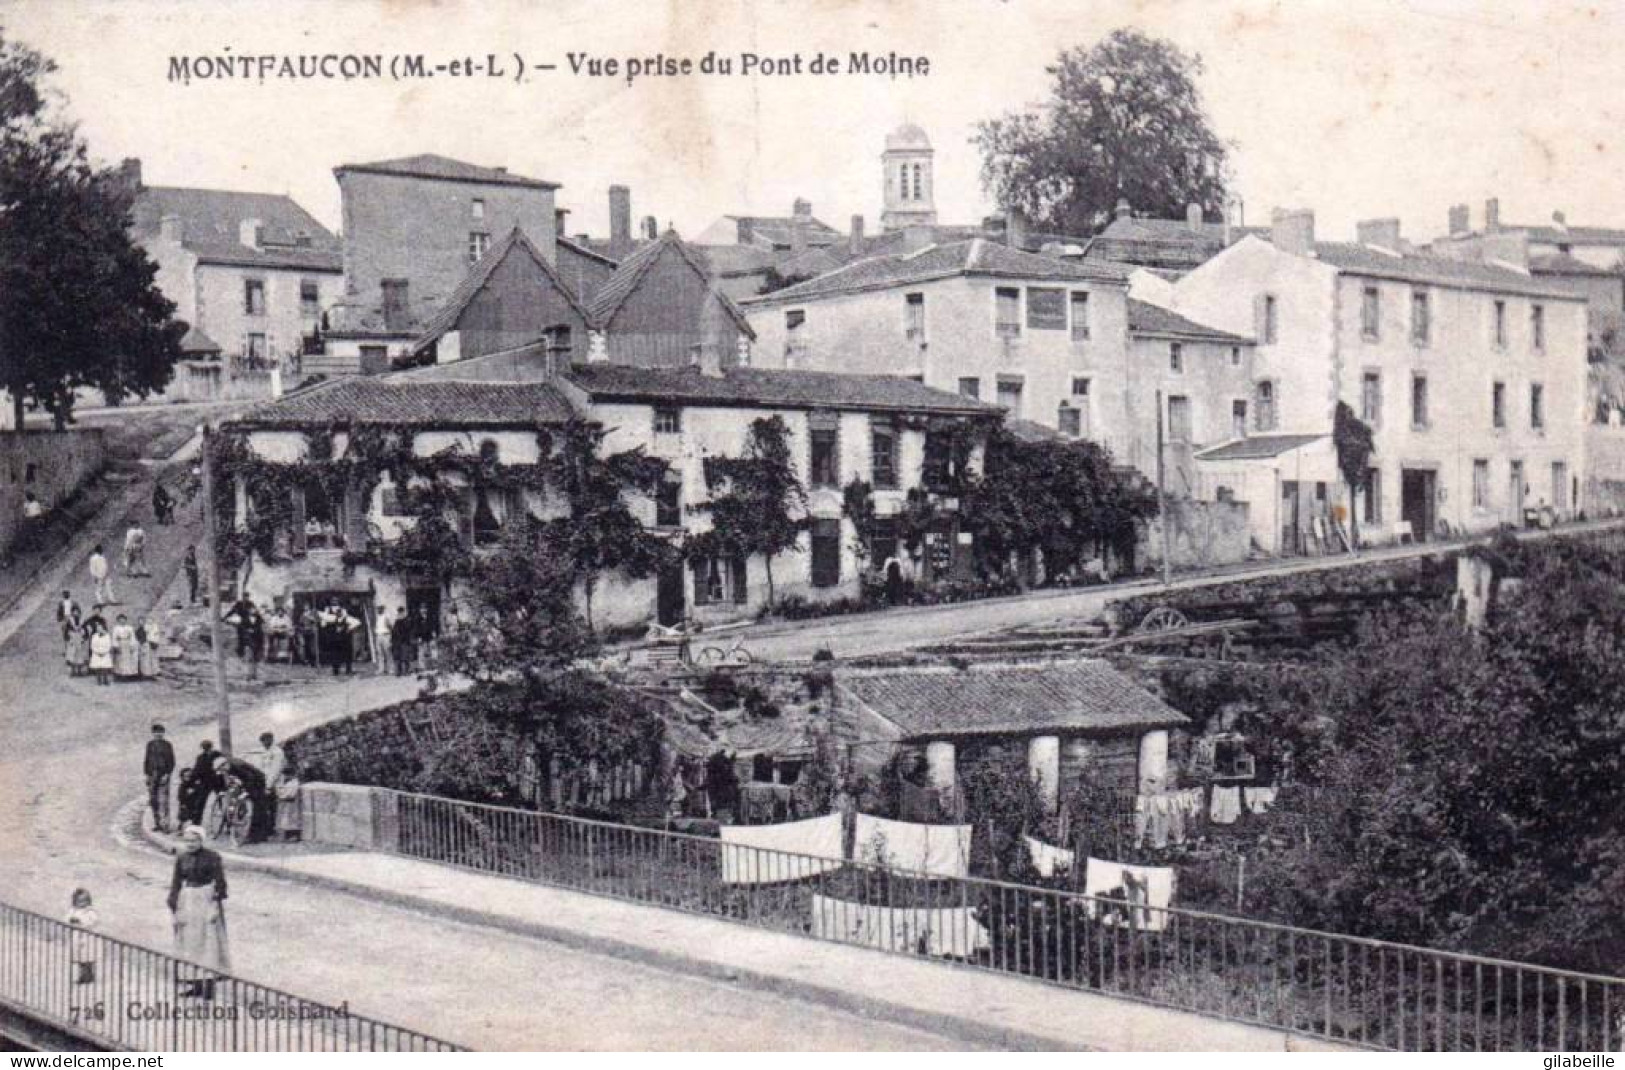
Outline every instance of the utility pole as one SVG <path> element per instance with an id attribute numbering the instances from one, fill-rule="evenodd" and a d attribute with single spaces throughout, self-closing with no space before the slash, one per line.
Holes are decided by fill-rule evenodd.
<path id="1" fill-rule="evenodd" d="M 215 509 L 212 446 L 213 430 L 206 421 L 201 428 L 203 510 L 205 551 L 207 556 L 206 577 L 208 587 L 205 598 L 205 606 L 209 616 L 210 638 L 217 704 L 218 748 L 228 756 L 232 754 L 231 719 L 220 608 L 217 603 L 221 584 L 217 551 L 217 520 Z"/>
<path id="2" fill-rule="evenodd" d="M 1157 435 L 1157 488 L 1161 537 L 1163 583 L 1166 587 L 1171 584 L 1171 566 L 1169 521 L 1165 488 L 1165 458 L 1163 396 L 1162 390 L 1157 390 L 1156 395 L 1157 419 L 1156 423 Z"/>

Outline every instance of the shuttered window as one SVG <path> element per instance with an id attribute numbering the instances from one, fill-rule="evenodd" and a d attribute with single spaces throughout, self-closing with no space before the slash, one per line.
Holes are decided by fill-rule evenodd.
<path id="1" fill-rule="evenodd" d="M 814 587 L 833 587 L 840 583 L 840 520 L 814 520 L 811 529 L 811 582 Z"/>

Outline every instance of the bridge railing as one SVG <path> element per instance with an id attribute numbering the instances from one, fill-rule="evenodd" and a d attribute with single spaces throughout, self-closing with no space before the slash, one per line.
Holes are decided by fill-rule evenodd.
<path id="1" fill-rule="evenodd" d="M 966 877 L 956 878 L 729 844 L 707 837 L 392 792 L 398 823 L 397 850 L 406 856 L 885 951 L 930 957 L 1070 987 L 1371 1048 L 1442 1051 L 1619 1051 L 1625 1026 L 1625 980 L 1186 910 L 1164 909 L 1065 890 Z"/>
<path id="2" fill-rule="evenodd" d="M 8 905 L 0 904 L 0 1002 L 15 1012 L 62 1028 L 100 1047 L 147 1051 L 453 1051 L 462 1049 L 438 1038 L 349 1012 L 348 1004 L 327 1005 L 219 971 L 206 969 L 164 953 L 82 929 Z"/>

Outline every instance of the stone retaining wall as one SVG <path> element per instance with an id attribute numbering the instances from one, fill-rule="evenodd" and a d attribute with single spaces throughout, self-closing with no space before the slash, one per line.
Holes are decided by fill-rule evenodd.
<path id="1" fill-rule="evenodd" d="M 399 846 L 399 818 L 397 797 L 393 791 L 371 787 L 325 783 L 305 784 L 301 790 L 302 839 L 307 843 L 393 853 Z"/>

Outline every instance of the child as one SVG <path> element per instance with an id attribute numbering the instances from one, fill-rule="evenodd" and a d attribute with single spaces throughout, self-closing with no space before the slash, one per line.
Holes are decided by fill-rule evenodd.
<path id="1" fill-rule="evenodd" d="M 90 658 L 88 667 L 95 674 L 98 685 L 110 685 L 113 666 L 113 643 L 111 637 L 105 628 L 98 625 L 94 629 L 89 641 Z"/>
<path id="2" fill-rule="evenodd" d="M 290 842 L 299 839 L 302 831 L 300 805 L 300 792 L 301 784 L 294 766 L 291 762 L 284 764 L 282 773 L 274 785 L 276 799 L 275 818 L 275 827 L 282 840 Z"/>
<path id="3" fill-rule="evenodd" d="M 98 921 L 90 893 L 85 888 L 76 888 L 72 893 L 70 910 L 65 922 L 75 930 L 70 936 L 70 953 L 76 985 L 91 984 L 96 981 L 96 939 L 88 934 L 96 929 Z"/>

